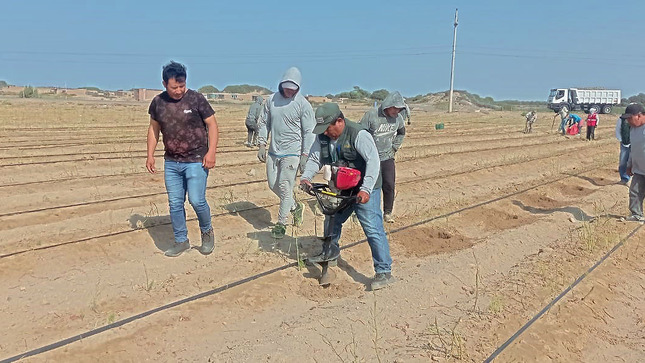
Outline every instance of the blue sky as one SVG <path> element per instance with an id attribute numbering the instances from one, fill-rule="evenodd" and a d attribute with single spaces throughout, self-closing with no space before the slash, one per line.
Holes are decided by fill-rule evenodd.
<path id="1" fill-rule="evenodd" d="M 0 28 L 3 38 L 0 48 L 0 79 L 16 85 L 61 86 L 73 87 L 94 86 L 106 89 L 161 88 L 161 67 L 172 59 L 188 66 L 188 86 L 194 89 L 211 84 L 221 89 L 230 84 L 256 84 L 275 90 L 284 70 L 295 65 L 303 72 L 303 93 L 321 95 L 351 90 L 354 85 L 370 91 L 380 89 L 399 90 L 405 97 L 447 90 L 449 86 L 454 10 L 459 7 L 455 87 L 498 99 L 545 100 L 551 87 L 601 87 L 622 89 L 624 97 L 643 92 L 645 73 L 645 51 L 641 16 L 645 11 L 644 1 L 477 1 L 473 0 L 325 1 L 223 1 L 109 0 L 99 1 L 31 0 L 27 1 L 5 1 L 0 16 Z"/>

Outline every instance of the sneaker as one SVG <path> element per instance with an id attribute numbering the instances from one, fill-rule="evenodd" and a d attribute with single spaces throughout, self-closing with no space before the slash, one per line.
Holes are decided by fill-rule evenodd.
<path id="1" fill-rule="evenodd" d="M 387 273 L 376 273 L 374 278 L 371 283 L 371 289 L 372 291 L 377 290 L 383 288 L 392 283 L 396 281 L 396 279 L 389 272 Z"/>
<path id="2" fill-rule="evenodd" d="M 200 253 L 204 254 L 202 255 L 207 255 L 211 253 L 214 249 L 215 238 L 213 229 L 211 228 L 209 231 L 201 233 L 201 238 L 202 244 L 199 248 Z"/>
<path id="3" fill-rule="evenodd" d="M 296 202 L 296 208 L 292 210 L 291 209 L 292 216 L 293 214 L 294 225 L 299 226 L 303 225 L 304 217 L 304 203 L 300 202 Z"/>
<path id="4" fill-rule="evenodd" d="M 285 236 L 286 232 L 286 228 L 285 224 L 277 223 L 273 228 L 271 232 L 271 236 L 276 239 L 281 239 Z"/>
<path id="5" fill-rule="evenodd" d="M 383 215 L 383 220 L 388 223 L 394 223 L 395 221 L 391 213 L 387 213 Z"/>
<path id="6" fill-rule="evenodd" d="M 632 215 L 624 219 L 625 221 L 630 222 L 636 222 L 643 223 L 645 222 L 645 218 L 642 216 L 636 215 Z"/>
<path id="7" fill-rule="evenodd" d="M 629 182 L 629 180 L 621 179 L 621 181 L 619 183 L 623 185 L 627 185 Z"/>
<path id="8" fill-rule="evenodd" d="M 172 257 L 176 257 L 180 255 L 185 251 L 189 249 L 190 249 L 190 244 L 188 240 L 179 243 L 175 243 L 174 246 L 168 249 L 164 252 L 165 256 Z"/>

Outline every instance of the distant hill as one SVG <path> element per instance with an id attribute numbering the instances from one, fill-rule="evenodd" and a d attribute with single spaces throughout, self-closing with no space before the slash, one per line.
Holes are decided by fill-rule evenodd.
<path id="1" fill-rule="evenodd" d="M 529 101 L 507 100 L 496 101 L 491 97 L 482 97 L 476 94 L 463 90 L 455 90 L 453 93 L 453 109 L 459 110 L 476 109 L 505 110 L 514 110 L 528 108 L 538 108 L 547 107 L 544 101 Z M 407 103 L 417 105 L 421 108 L 430 108 L 436 110 L 448 110 L 449 98 L 449 91 L 442 91 L 444 92 L 430 93 L 423 95 L 418 95 L 413 97 L 407 98 Z"/>
<path id="2" fill-rule="evenodd" d="M 269 94 L 274 92 L 264 87 L 253 85 L 244 84 L 242 85 L 230 85 L 225 87 L 221 92 L 230 93 L 237 93 L 244 94 L 253 92 L 257 92 L 261 94 Z"/>

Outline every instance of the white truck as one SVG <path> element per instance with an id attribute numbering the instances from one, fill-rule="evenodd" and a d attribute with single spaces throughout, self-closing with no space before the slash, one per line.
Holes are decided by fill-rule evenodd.
<path id="1" fill-rule="evenodd" d="M 607 114 L 611 112 L 613 107 L 621 103 L 621 90 L 592 89 L 564 88 L 558 89 L 551 89 L 547 102 L 547 107 L 558 113 L 562 108 L 567 112 L 574 110 L 582 110 L 587 113 L 592 107 L 599 113 Z"/>

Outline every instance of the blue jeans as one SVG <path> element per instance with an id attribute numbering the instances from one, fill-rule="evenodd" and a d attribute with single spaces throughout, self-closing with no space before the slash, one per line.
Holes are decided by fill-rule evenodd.
<path id="1" fill-rule="evenodd" d="M 212 228 L 210 210 L 205 194 L 208 174 L 208 170 L 204 168 L 200 162 L 190 163 L 165 160 L 164 167 L 164 176 L 166 188 L 168 195 L 170 215 L 173 230 L 174 234 L 175 242 L 180 243 L 188 240 L 186 222 L 186 215 L 184 206 L 187 192 L 189 201 L 195 212 L 199 221 L 200 230 L 205 233 Z"/>
<path id="2" fill-rule="evenodd" d="M 364 204 L 360 204 L 356 203 L 345 210 L 334 215 L 334 224 L 332 234 L 332 243 L 338 243 L 341 235 L 342 225 L 349 217 L 354 210 L 367 238 L 368 243 L 370 247 L 374 265 L 374 269 L 376 273 L 384 273 L 391 272 L 391 268 L 392 260 L 390 255 L 389 244 L 383 225 L 383 218 L 381 210 L 381 189 L 374 189 L 370 195 L 369 201 Z"/>
<path id="3" fill-rule="evenodd" d="M 629 181 L 630 177 L 626 172 L 628 160 L 630 155 L 630 147 L 628 146 L 624 146 L 621 142 L 620 146 L 619 167 L 620 168 L 618 168 L 621 180 L 621 181 L 625 182 Z"/>
<path id="4" fill-rule="evenodd" d="M 561 120 L 561 125 L 560 123 L 559 132 L 561 129 L 562 135 L 564 135 L 566 134 L 566 125 L 568 120 L 569 119 L 565 118 Z"/>

